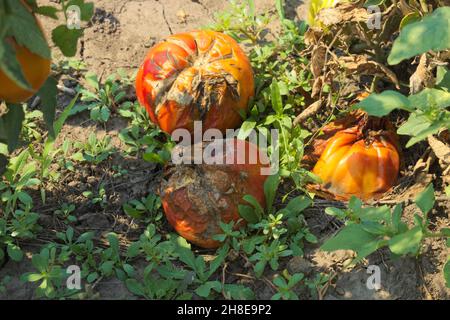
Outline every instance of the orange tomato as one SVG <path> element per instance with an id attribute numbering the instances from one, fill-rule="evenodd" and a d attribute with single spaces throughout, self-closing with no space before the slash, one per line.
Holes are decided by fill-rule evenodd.
<path id="1" fill-rule="evenodd" d="M 26 79 L 32 88 L 32 90 L 26 90 L 16 84 L 16 83 L 0 70 L 0 100 L 1 100 L 11 103 L 19 103 L 24 102 L 27 100 L 37 92 L 47 79 L 50 73 L 51 61 L 32 52 L 24 46 L 18 45 L 16 41 L 12 38 L 8 38 L 7 41 L 12 44 L 16 52 L 16 57 L 22 69 L 22 71 Z M 37 20 L 39 27 L 42 28 L 38 20 Z"/>
<path id="2" fill-rule="evenodd" d="M 248 204 L 242 200 L 243 195 L 251 194 L 263 207 L 265 206 L 264 183 L 267 177 L 259 171 L 266 166 L 269 167 L 267 155 L 259 154 L 258 147 L 248 142 L 235 139 L 231 149 L 227 152 L 228 156 L 223 156 L 223 160 L 228 159 L 234 159 L 233 164 L 223 164 L 177 165 L 170 173 L 170 177 L 162 189 L 162 202 L 165 214 L 169 222 L 180 235 L 189 241 L 201 247 L 208 248 L 217 248 L 221 243 L 213 239 L 214 235 L 222 233 L 219 223 L 223 222 L 228 223 L 232 221 L 236 222 L 240 219 L 238 204 Z M 249 162 L 251 152 L 258 152 L 258 156 L 253 164 Z M 238 162 L 238 151 L 245 151 L 245 157 L 242 162 Z"/>
<path id="3" fill-rule="evenodd" d="M 333 136 L 320 146 L 323 150 L 318 161 L 313 168 L 313 172 L 322 179 L 323 183 L 321 189 L 338 199 L 346 200 L 353 196 L 366 200 L 379 197 L 394 185 L 398 177 L 400 162 L 400 157 L 397 146 L 397 138 L 394 132 L 389 129 L 391 125 L 385 120 L 375 122 L 379 125 L 383 122 L 384 128 L 379 127 L 368 129 L 373 122 L 362 119 L 358 125 L 339 131 Z M 336 128 L 335 123 L 330 126 Z"/>
<path id="4" fill-rule="evenodd" d="M 187 33 L 182 33 L 170 36 L 164 41 L 151 48 L 139 70 L 136 81 L 136 93 L 140 102 L 146 109 L 152 121 L 169 134 L 178 128 L 188 129 L 192 134 L 194 127 L 194 121 L 202 120 L 203 129 L 216 128 L 223 132 L 227 129 L 237 128 L 242 122 L 241 112 L 248 108 L 249 101 L 254 93 L 254 82 L 253 73 L 249 60 L 235 40 L 224 34 L 213 31 L 195 31 Z"/>

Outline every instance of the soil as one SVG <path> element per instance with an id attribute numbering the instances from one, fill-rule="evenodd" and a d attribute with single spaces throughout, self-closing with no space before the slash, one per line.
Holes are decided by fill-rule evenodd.
<path id="1" fill-rule="evenodd" d="M 343 223 L 323 213 L 326 206 L 340 206 L 344 204 L 317 199 L 313 208 L 308 209 L 305 215 L 310 229 L 320 240 L 318 245 L 308 245 L 305 249 L 305 258 L 291 258 L 284 266 L 291 272 L 302 272 L 309 276 L 324 272 L 333 276 L 316 296 L 309 291 L 298 292 L 303 299 L 450 299 L 450 291 L 445 285 L 441 269 L 447 260 L 447 249 L 443 240 L 426 241 L 422 256 L 418 258 L 393 259 L 383 249 L 371 255 L 361 264 L 351 269 L 343 267 L 353 255 L 351 251 L 340 251 L 329 254 L 318 250 L 319 244 L 338 231 Z M 123 246 L 136 239 L 143 228 L 122 213 L 122 204 L 131 199 L 138 199 L 155 190 L 161 169 L 135 157 L 125 158 L 115 155 L 112 159 L 98 166 L 80 166 L 73 172 L 63 172 L 61 180 L 47 191 L 47 203 L 34 210 L 41 214 L 40 223 L 44 228 L 43 236 L 26 246 L 27 259 L 19 264 L 9 260 L 0 271 L 0 280 L 9 275 L 13 280 L 6 285 L 6 292 L 0 295 L 0 299 L 34 299 L 34 285 L 19 281 L 20 275 L 30 270 L 31 265 L 29 259 L 39 246 L 46 243 L 45 232 L 51 233 L 62 228 L 53 215 L 53 211 L 63 202 L 75 203 L 77 209 L 75 213 L 77 217 L 76 230 L 81 233 L 92 229 L 100 236 L 112 231 L 120 233 Z M 95 17 L 85 31 L 77 56 L 87 64 L 88 70 L 97 73 L 101 79 L 120 68 L 132 74 L 136 71 L 150 47 L 169 34 L 197 28 L 213 22 L 214 13 L 227 9 L 227 2 L 222 0 L 95 0 Z M 419 148 L 403 171 L 399 187 L 381 202 L 392 204 L 403 202 L 407 203 L 406 216 L 412 218 L 415 208 L 410 200 L 430 181 L 435 179 L 433 165 L 414 170 L 414 164 L 423 157 L 425 150 Z M 109 134 L 115 147 L 122 146 L 118 136 L 119 131 L 126 126 L 126 122 L 115 117 L 104 127 L 97 126 L 86 117 L 77 116 L 67 122 L 58 139 L 58 144 L 67 139 L 85 142 L 90 132 L 96 132 L 98 136 Z M 272 288 L 263 281 L 240 279 L 236 274 L 246 274 L 248 269 L 239 258 L 228 267 L 227 282 L 246 283 L 252 286 L 259 299 L 269 299 L 274 293 Z M 119 279 L 107 279 L 95 284 L 95 298 L 110 299 L 136 299 Z M 109 198 L 106 209 L 93 205 L 81 195 L 83 191 L 97 188 L 103 183 Z M 442 201 L 431 214 L 435 228 L 450 227 L 448 216 L 450 211 L 449 201 Z M 381 289 L 369 290 L 365 284 L 370 276 L 366 269 L 371 265 L 379 266 L 381 273 Z M 287 17 L 300 19 L 305 13 L 303 0 L 289 0 L 287 4 Z M 273 0 L 256 0 L 257 11 L 275 11 Z M 115 178 L 113 166 L 119 164 L 129 172 L 126 176 Z M 53 20 L 43 19 L 48 38 L 50 30 L 56 25 Z M 71 97 L 60 94 L 60 110 L 67 104 Z M 167 224 L 162 224 L 160 232 L 164 234 L 173 231 Z M 39 4 L 45 5 L 53 0 L 39 0 Z M 278 26 L 274 24 L 269 27 L 274 31 Z M 264 276 L 269 279 L 274 275 L 269 273 Z M 36 190 L 35 199 L 41 197 Z M 202 254 L 212 253 L 202 250 Z M 442 193 L 436 197 L 445 197 Z"/>

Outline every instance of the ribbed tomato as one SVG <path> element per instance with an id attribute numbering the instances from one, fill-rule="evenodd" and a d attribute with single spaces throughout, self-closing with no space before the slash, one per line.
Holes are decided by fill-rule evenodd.
<path id="1" fill-rule="evenodd" d="M 170 169 L 168 179 L 163 185 L 161 194 L 163 207 L 168 221 L 182 237 L 201 247 L 208 248 L 216 248 L 221 243 L 213 239 L 214 235 L 221 233 L 220 222 L 228 223 L 232 221 L 237 222 L 240 218 L 237 205 L 246 203 L 241 199 L 245 195 L 250 194 L 264 207 L 265 203 L 264 184 L 267 176 L 261 174 L 261 169 L 269 167 L 267 155 L 261 153 L 256 145 L 240 140 L 235 139 L 225 153 L 220 154 L 219 158 L 223 159 L 225 164 L 179 165 Z M 234 159 L 232 164 L 224 159 Z M 241 156 L 245 150 L 245 157 Z M 258 155 L 252 158 L 251 154 Z M 238 158 L 244 161 L 237 162 Z M 249 161 L 255 159 L 253 163 Z"/>
<path id="2" fill-rule="evenodd" d="M 397 138 L 388 120 L 362 117 L 357 125 L 339 131 L 324 143 L 317 146 L 322 149 L 320 157 L 313 169 L 313 173 L 320 177 L 323 182 L 321 189 L 338 199 L 349 199 L 352 195 L 365 200 L 379 197 L 394 185 L 398 177 L 400 161 Z M 336 128 L 335 123 L 330 126 Z"/>
<path id="3" fill-rule="evenodd" d="M 138 73 L 136 81 L 136 93 L 140 102 L 146 109 L 152 121 L 164 131 L 170 134 L 177 128 L 184 128 L 193 133 L 194 121 L 203 120 L 203 129 L 216 128 L 223 132 L 227 129 L 237 128 L 242 122 L 241 112 L 247 109 L 250 99 L 254 93 L 254 82 L 253 73 L 249 60 L 235 40 L 224 34 L 212 31 L 195 31 L 173 35 L 150 49 Z"/>

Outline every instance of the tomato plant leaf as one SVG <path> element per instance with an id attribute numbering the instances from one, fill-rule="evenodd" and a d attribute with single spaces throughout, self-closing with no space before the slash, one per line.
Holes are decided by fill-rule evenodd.
<path id="1" fill-rule="evenodd" d="M 438 89 L 430 88 L 426 88 L 417 94 L 409 96 L 408 98 L 410 102 L 411 106 L 413 106 L 419 109 L 426 109 L 430 106 L 434 106 L 440 108 L 444 108 L 450 106 L 450 93 L 446 91 Z"/>
<path id="2" fill-rule="evenodd" d="M 71 6 L 76 6 L 81 9 L 80 10 L 80 17 L 82 21 L 89 21 L 92 17 L 94 13 L 94 4 L 90 2 L 86 2 L 83 0 L 70 0 L 66 5 L 67 8 Z"/>
<path id="3" fill-rule="evenodd" d="M 407 97 L 395 91 L 388 90 L 378 94 L 374 93 L 370 95 L 365 99 L 359 103 L 354 106 L 353 109 L 359 108 L 364 110 L 370 115 L 380 117 L 385 116 L 395 109 L 403 109 L 409 111 L 413 111 L 410 102 Z"/>
<path id="4" fill-rule="evenodd" d="M 6 0 L 7 12 L 5 19 L 8 26 L 6 35 L 13 37 L 18 44 L 27 48 L 32 52 L 44 58 L 49 59 L 51 58 L 51 52 L 46 40 L 38 24 L 36 19 L 32 14 L 20 1 L 14 0 Z"/>
<path id="5" fill-rule="evenodd" d="M 420 132 L 428 128 L 431 124 L 428 118 L 424 115 L 419 114 L 415 113 L 412 113 L 406 122 L 403 124 L 397 129 L 397 133 L 401 135 L 409 135 L 413 136 L 418 132 Z"/>
<path id="6" fill-rule="evenodd" d="M 423 140 L 429 136 L 434 134 L 438 132 L 446 123 L 443 121 L 439 121 L 432 124 L 427 128 L 417 132 L 418 133 L 411 134 L 414 136 L 406 143 L 406 148 L 408 148 L 420 141 Z"/>
<path id="7" fill-rule="evenodd" d="M 450 91 L 450 73 L 448 69 L 446 67 L 442 66 L 438 66 L 437 68 L 436 83 L 436 87 L 441 89 L 443 90 Z"/>
<path id="8" fill-rule="evenodd" d="M 57 20 L 58 18 L 57 14 L 59 11 L 58 9 L 52 6 L 39 6 L 41 7 L 37 7 L 34 12 L 41 15 Z"/>
<path id="9" fill-rule="evenodd" d="M 414 22 L 420 21 L 421 17 L 419 13 L 420 12 L 415 11 L 413 12 L 412 12 L 403 17 L 400 23 L 399 29 L 401 30 L 406 26 Z"/>
<path id="10" fill-rule="evenodd" d="M 52 39 L 55 44 L 61 51 L 66 57 L 72 57 L 76 55 L 77 49 L 77 45 L 79 38 L 81 38 L 84 32 L 80 29 L 69 29 L 64 25 L 60 25 L 52 31 Z"/>
<path id="11" fill-rule="evenodd" d="M 420 193 L 415 199 L 415 203 L 420 209 L 424 214 L 428 214 L 430 210 L 434 207 L 435 200 L 433 184 L 429 184 L 425 189 L 425 190 Z"/>
<path id="12" fill-rule="evenodd" d="M 420 21 L 408 24 L 402 30 L 398 38 L 394 41 L 392 49 L 387 62 L 391 65 L 397 64 L 404 60 L 427 52 L 431 50 L 436 51 L 444 50 L 450 48 L 450 7 L 442 7 L 437 9 L 431 14 L 426 16 Z"/>

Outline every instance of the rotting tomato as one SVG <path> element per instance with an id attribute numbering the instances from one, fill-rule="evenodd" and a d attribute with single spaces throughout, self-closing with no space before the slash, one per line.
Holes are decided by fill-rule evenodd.
<path id="1" fill-rule="evenodd" d="M 208 248 L 217 248 L 221 243 L 213 239 L 214 235 L 221 233 L 220 222 L 228 223 L 232 221 L 236 222 L 240 220 L 238 209 L 239 204 L 246 204 L 242 197 L 248 194 L 253 196 L 263 207 L 265 206 L 264 183 L 268 175 L 262 174 L 261 170 L 270 166 L 268 157 L 255 145 L 246 141 L 235 139 L 226 145 L 228 140 L 218 139 L 214 143 L 225 151 L 216 154 L 214 159 L 219 159 L 216 164 L 178 165 L 170 168 L 167 172 L 168 179 L 163 184 L 161 190 L 162 204 L 168 221 L 180 235 L 189 241 L 201 247 Z M 242 219 L 236 226 L 237 227 L 244 223 Z"/>
<path id="2" fill-rule="evenodd" d="M 181 33 L 170 36 L 164 41 L 151 48 L 139 70 L 136 81 L 136 91 L 139 101 L 146 109 L 152 121 L 164 131 L 170 134 L 177 128 L 184 128 L 193 133 L 194 127 L 194 121 L 202 121 L 203 129 L 215 128 L 223 132 L 227 129 L 237 128 L 242 122 L 242 112 L 248 108 L 249 100 L 254 94 L 254 80 L 252 68 L 248 58 L 235 40 L 225 34 L 213 31 L 194 31 L 187 33 Z"/>
<path id="3" fill-rule="evenodd" d="M 27 90 L 19 86 L 0 69 L 0 100 L 10 103 L 20 103 L 26 101 L 37 92 L 47 79 L 50 73 L 51 67 L 51 60 L 42 57 L 32 52 L 24 46 L 18 44 L 12 37 L 6 39 L 14 48 L 16 52 L 16 57 L 22 69 L 23 74 L 33 90 Z M 38 19 L 35 17 L 38 25 L 42 33 L 44 32 Z M 28 6 L 24 2 L 24 6 Z"/>
<path id="4" fill-rule="evenodd" d="M 328 134 L 329 138 L 318 140 L 313 153 L 309 160 L 320 154 L 319 158 L 312 171 L 323 180 L 321 187 L 313 186 L 319 194 L 327 198 L 346 200 L 353 196 L 366 200 L 379 198 L 395 184 L 399 173 L 400 157 L 397 137 L 391 123 L 386 119 L 369 117 L 361 113 L 348 116 L 335 123 L 330 124 L 323 129 Z"/>

